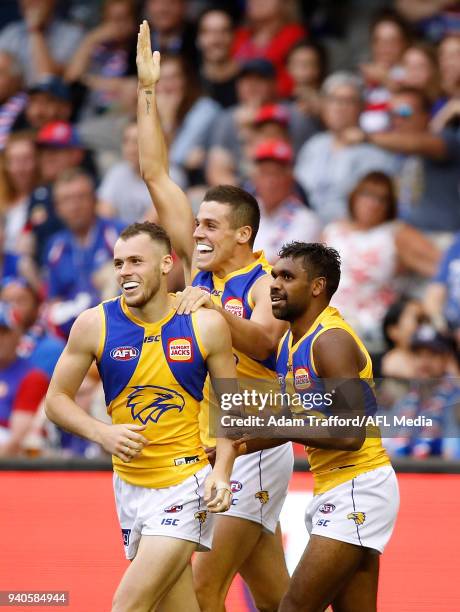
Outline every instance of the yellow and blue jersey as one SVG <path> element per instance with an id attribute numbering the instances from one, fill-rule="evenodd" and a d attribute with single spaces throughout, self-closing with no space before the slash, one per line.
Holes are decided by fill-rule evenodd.
<path id="1" fill-rule="evenodd" d="M 97 357 L 97 363 L 104 390 L 107 409 L 114 424 L 130 424 L 147 425 L 142 434 L 152 442 L 135 458 L 128 464 L 113 456 L 114 471 L 124 480 L 134 485 L 156 488 L 168 487 L 180 483 L 208 463 L 200 440 L 198 418 L 207 372 L 205 351 L 200 339 L 194 315 L 177 315 L 173 308 L 162 320 L 152 323 L 146 323 L 138 319 L 130 312 L 122 296 L 100 304 L 103 326 Z"/>
<path id="2" fill-rule="evenodd" d="M 292 344 L 292 334 L 289 330 L 280 341 L 277 359 L 277 373 L 283 391 L 294 393 L 304 396 L 305 394 L 318 393 L 324 397 L 325 388 L 316 371 L 313 354 L 314 343 L 321 334 L 330 329 L 343 329 L 351 335 L 365 357 L 366 362 L 359 375 L 362 380 L 366 415 L 372 417 L 376 410 L 376 403 L 373 388 L 373 376 L 371 359 L 364 345 L 351 327 L 343 319 L 338 310 L 332 307 L 327 307 L 320 314 L 309 329 L 295 345 Z M 391 463 L 381 441 L 380 433 L 377 427 L 366 427 L 366 440 L 358 451 L 347 451 L 306 447 L 306 451 L 314 478 L 314 493 L 319 494 L 353 478 L 360 474 Z M 318 416 L 330 416 L 325 402 L 321 408 L 313 410 L 315 415 L 319 411 Z"/>
<path id="3" fill-rule="evenodd" d="M 271 268 L 262 251 L 254 253 L 254 261 L 245 267 L 237 270 L 221 278 L 208 271 L 195 271 L 191 285 L 196 286 L 210 293 L 213 302 L 234 315 L 246 319 L 250 319 L 254 308 L 254 304 L 251 293 L 254 285 L 260 278 L 271 273 Z M 261 361 L 252 358 L 238 350 L 232 349 L 235 357 L 238 378 L 242 387 L 246 386 L 244 379 L 266 381 L 276 379 L 276 354 L 271 355 L 268 359 Z M 205 402 L 203 402 L 203 411 L 200 419 L 202 440 L 207 445 L 213 445 L 213 441 L 209 436 L 209 388 L 205 392 Z"/>

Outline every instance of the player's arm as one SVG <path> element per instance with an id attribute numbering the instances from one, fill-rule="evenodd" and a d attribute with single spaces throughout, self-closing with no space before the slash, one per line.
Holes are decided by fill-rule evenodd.
<path id="1" fill-rule="evenodd" d="M 47 393 L 45 407 L 47 417 L 63 429 L 99 444 L 109 453 L 115 455 L 127 463 L 141 451 L 149 441 L 139 433 L 146 427 L 135 425 L 113 425 L 104 423 L 91 416 L 75 402 L 75 397 L 95 357 L 97 350 L 97 345 L 101 332 L 101 316 L 97 308 L 93 308 L 84 312 L 78 317 L 73 326 L 66 346 L 57 364 Z"/>
<path id="2" fill-rule="evenodd" d="M 238 391 L 236 368 L 232 348 L 231 334 L 222 316 L 211 310 L 200 309 L 197 313 L 197 317 L 202 341 L 207 352 L 206 364 L 211 378 L 212 385 L 220 407 L 220 398 L 225 394 L 232 394 Z M 230 479 L 233 465 L 237 452 L 231 439 L 217 436 L 216 445 L 216 457 L 213 471 L 206 483 L 206 498 L 210 500 L 212 488 L 216 490 L 216 496 L 208 504 L 208 508 L 213 512 L 224 511 L 230 507 L 231 498 Z"/>
<path id="3" fill-rule="evenodd" d="M 168 172 L 168 153 L 157 108 L 155 87 L 160 77 L 160 54 L 156 50 L 152 56 L 150 32 L 148 24 L 145 20 L 140 26 L 137 48 L 138 94 L 137 118 L 138 122 L 139 157 L 141 174 L 148 188 L 158 215 L 160 223 L 165 229 L 170 237 L 174 249 L 182 261 L 187 285 L 190 281 L 194 245 L 193 236 L 195 224 L 194 217 L 189 203 L 183 191 L 171 179 Z"/>
<path id="4" fill-rule="evenodd" d="M 187 287 L 180 295 L 177 311 L 180 314 L 187 314 L 196 310 L 201 306 L 216 310 L 223 316 L 230 330 L 233 347 L 252 358 L 261 361 L 266 359 L 276 352 L 279 340 L 287 328 L 287 324 L 274 318 L 271 307 L 270 291 L 271 277 L 267 275 L 257 280 L 252 290 L 252 298 L 254 305 L 253 311 L 250 319 L 244 319 L 228 312 L 218 305 L 213 303 L 209 294 L 197 287 Z"/>

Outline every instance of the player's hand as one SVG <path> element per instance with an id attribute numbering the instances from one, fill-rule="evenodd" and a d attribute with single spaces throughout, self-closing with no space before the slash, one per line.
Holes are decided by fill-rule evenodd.
<path id="1" fill-rule="evenodd" d="M 109 425 L 104 424 L 99 433 L 97 441 L 103 447 L 105 451 L 117 457 L 127 464 L 140 454 L 144 447 L 151 442 L 139 432 L 145 431 L 146 425 L 124 424 Z"/>
<path id="2" fill-rule="evenodd" d="M 230 485 L 228 479 L 222 478 L 219 474 L 215 474 L 213 470 L 206 480 L 204 487 L 204 501 L 206 502 L 208 510 L 213 513 L 223 512 L 230 509 L 232 497 Z"/>
<path id="3" fill-rule="evenodd" d="M 189 314 L 196 311 L 200 307 L 210 308 L 214 307 L 210 294 L 206 291 L 198 287 L 188 286 L 181 292 L 177 292 L 174 306 L 178 314 Z"/>
<path id="4" fill-rule="evenodd" d="M 140 26 L 138 35 L 136 60 L 138 75 L 139 86 L 143 88 L 154 86 L 158 81 L 160 77 L 160 55 L 159 51 L 154 51 L 152 55 L 150 31 L 148 23 L 145 19 Z"/>

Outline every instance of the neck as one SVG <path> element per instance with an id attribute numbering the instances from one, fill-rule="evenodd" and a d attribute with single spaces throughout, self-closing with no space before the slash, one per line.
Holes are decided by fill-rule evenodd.
<path id="1" fill-rule="evenodd" d="M 290 328 L 293 338 L 293 344 L 299 341 L 302 336 L 307 332 L 321 313 L 329 304 L 322 301 L 320 304 L 313 304 L 298 318 L 290 323 Z"/>
<path id="2" fill-rule="evenodd" d="M 168 295 L 166 282 L 161 285 L 159 289 L 146 305 L 139 307 L 140 308 L 128 306 L 129 311 L 138 319 L 146 323 L 154 323 L 162 319 L 167 316 L 171 309 L 173 304 L 173 298 Z"/>
<path id="3" fill-rule="evenodd" d="M 217 81 L 217 82 L 229 80 L 235 76 L 238 72 L 238 65 L 236 61 L 231 58 L 226 58 L 223 60 L 214 62 L 207 60 L 204 61 L 203 68 L 203 75 L 211 81 Z"/>
<path id="4" fill-rule="evenodd" d="M 257 259 L 253 251 L 248 249 L 238 250 L 228 259 L 220 265 L 218 269 L 212 271 L 218 278 L 222 278 L 253 263 Z"/>

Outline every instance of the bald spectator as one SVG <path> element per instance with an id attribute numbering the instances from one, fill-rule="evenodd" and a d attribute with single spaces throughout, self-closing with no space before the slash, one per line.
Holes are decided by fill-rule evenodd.
<path id="1" fill-rule="evenodd" d="M 4 148 L 8 136 L 17 118 L 23 110 L 27 101 L 27 97 L 22 90 L 22 69 L 16 57 L 10 53 L 5 51 L 0 51 L 0 151 Z"/>
<path id="2" fill-rule="evenodd" d="M 351 127 L 357 128 L 363 101 L 363 91 L 360 79 L 351 73 L 337 72 L 326 78 L 322 88 L 322 118 L 327 131 L 314 136 L 304 145 L 299 153 L 295 169 L 295 176 L 306 192 L 311 206 L 324 222 L 334 221 L 347 217 L 347 198 L 358 181 L 370 171 L 379 170 L 390 175 L 394 174 L 397 166 L 394 156 L 370 144 L 364 143 L 357 146 L 346 145 L 343 141 L 343 134 Z"/>
<path id="3" fill-rule="evenodd" d="M 255 243 L 255 248 L 264 251 L 269 262 L 274 263 L 277 259 L 279 250 L 281 245 L 291 241 L 316 242 L 319 236 L 321 227 L 319 219 L 296 195 L 296 188 L 293 175 L 293 151 L 291 146 L 283 140 L 266 140 L 259 143 L 253 151 L 254 168 L 251 177 L 255 192 L 255 196 L 260 206 L 261 216 L 259 229 Z"/>
<path id="4" fill-rule="evenodd" d="M 64 336 L 68 335 L 71 325 L 80 312 L 115 294 L 105 293 L 107 281 L 110 285 L 109 292 L 113 286 L 113 275 L 106 276 L 102 270 L 108 266 L 112 272 L 113 247 L 123 226 L 119 221 L 99 218 L 96 213 L 96 199 L 94 185 L 90 175 L 80 169 L 69 169 L 58 176 L 53 186 L 56 212 L 65 229 L 53 235 L 47 245 L 46 268 L 48 279 L 48 300 L 53 302 L 49 317 L 50 323 Z"/>
<path id="5" fill-rule="evenodd" d="M 0 457 L 7 457 L 20 454 L 22 444 L 33 424 L 34 416 L 47 391 L 48 383 L 48 378 L 42 371 L 35 368 L 26 360 L 18 357 L 16 352 L 22 336 L 22 330 L 18 313 L 8 304 L 0 301 L 0 387 L 3 391 L 0 395 Z"/>
<path id="6" fill-rule="evenodd" d="M 19 0 L 19 6 L 24 20 L 7 25 L 0 33 L 0 49 L 7 51 L 19 59 L 27 85 L 31 85 L 38 76 L 49 74 L 61 74 L 65 66 L 74 53 L 82 37 L 82 31 L 79 27 L 54 17 L 56 0 Z"/>
<path id="7" fill-rule="evenodd" d="M 210 8 L 201 15 L 198 26 L 199 29 L 197 43 L 202 56 L 202 62 L 200 71 L 202 87 L 205 93 L 219 103 L 224 109 L 237 104 L 236 89 L 236 82 L 239 66 L 231 54 L 234 35 L 234 28 L 232 18 L 226 11 L 214 8 Z"/>

